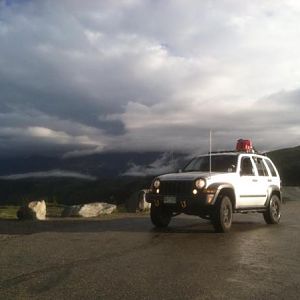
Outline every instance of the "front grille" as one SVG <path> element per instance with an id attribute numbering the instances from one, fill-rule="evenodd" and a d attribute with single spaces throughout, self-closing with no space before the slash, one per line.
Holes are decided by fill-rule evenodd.
<path id="1" fill-rule="evenodd" d="M 160 194 L 165 195 L 187 195 L 191 194 L 193 186 L 193 182 L 189 181 L 162 181 L 161 184 L 160 190 Z"/>

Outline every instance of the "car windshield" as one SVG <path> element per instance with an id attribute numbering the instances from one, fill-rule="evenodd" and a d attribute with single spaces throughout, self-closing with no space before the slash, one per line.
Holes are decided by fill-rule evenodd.
<path id="1" fill-rule="evenodd" d="M 214 172 L 234 172 L 236 171 L 237 161 L 237 155 L 212 155 L 211 158 L 211 171 Z M 203 156 L 195 158 L 189 162 L 183 170 L 183 172 L 187 172 L 200 171 L 208 172 L 209 170 L 210 161 L 210 157 L 209 155 L 207 156 Z"/>

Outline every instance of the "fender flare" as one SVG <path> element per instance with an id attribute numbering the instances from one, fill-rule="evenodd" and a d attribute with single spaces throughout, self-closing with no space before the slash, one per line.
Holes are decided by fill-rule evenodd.
<path id="1" fill-rule="evenodd" d="M 282 194 L 281 190 L 278 186 L 274 185 L 272 185 L 268 187 L 267 194 L 267 198 L 265 204 L 266 208 L 268 206 L 271 198 L 271 196 L 275 191 L 279 196 L 280 201 L 282 204 Z"/>
<path id="2" fill-rule="evenodd" d="M 233 185 L 228 183 L 213 183 L 206 188 L 206 192 L 209 192 L 207 191 L 211 190 L 215 191 L 215 195 L 213 200 L 212 203 L 214 205 L 216 204 L 218 197 L 223 189 L 228 189 L 232 190 L 232 191 L 234 198 L 233 200 L 232 198 L 233 204 L 233 208 L 235 208 L 235 204 L 236 200 L 235 190 Z"/>

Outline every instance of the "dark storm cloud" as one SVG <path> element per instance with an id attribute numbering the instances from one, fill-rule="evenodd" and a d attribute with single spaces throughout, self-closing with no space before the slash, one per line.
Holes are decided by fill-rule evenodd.
<path id="1" fill-rule="evenodd" d="M 239 136 L 251 138 L 262 148 L 268 148 L 299 144 L 299 121 L 296 113 L 299 109 L 299 76 L 300 61 L 298 55 L 300 48 L 297 31 L 300 14 L 300 6 L 293 1 L 281 2 L 252 1 L 246 4 L 239 1 L 218 2 L 206 1 L 76 1 L 66 0 L 62 1 L 0 1 L 0 154 L 15 153 L 56 153 L 71 156 L 106 150 L 173 150 L 196 151 L 206 149 L 209 129 L 213 130 L 216 148 L 229 148 Z"/>

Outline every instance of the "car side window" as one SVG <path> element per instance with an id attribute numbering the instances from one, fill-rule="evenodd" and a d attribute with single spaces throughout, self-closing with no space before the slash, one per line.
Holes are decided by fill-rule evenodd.
<path id="1" fill-rule="evenodd" d="M 272 176 L 275 177 L 277 177 L 277 174 L 274 167 L 270 161 L 266 159 L 264 161 L 267 165 L 270 171 Z"/>
<path id="2" fill-rule="evenodd" d="M 254 172 L 253 164 L 252 163 L 250 157 L 242 157 L 241 164 L 241 175 L 246 176 L 253 176 L 255 175 Z"/>
<path id="3" fill-rule="evenodd" d="M 262 158 L 258 157 L 253 157 L 253 159 L 256 165 L 259 177 L 260 176 L 269 176 L 268 171 L 264 163 Z"/>

